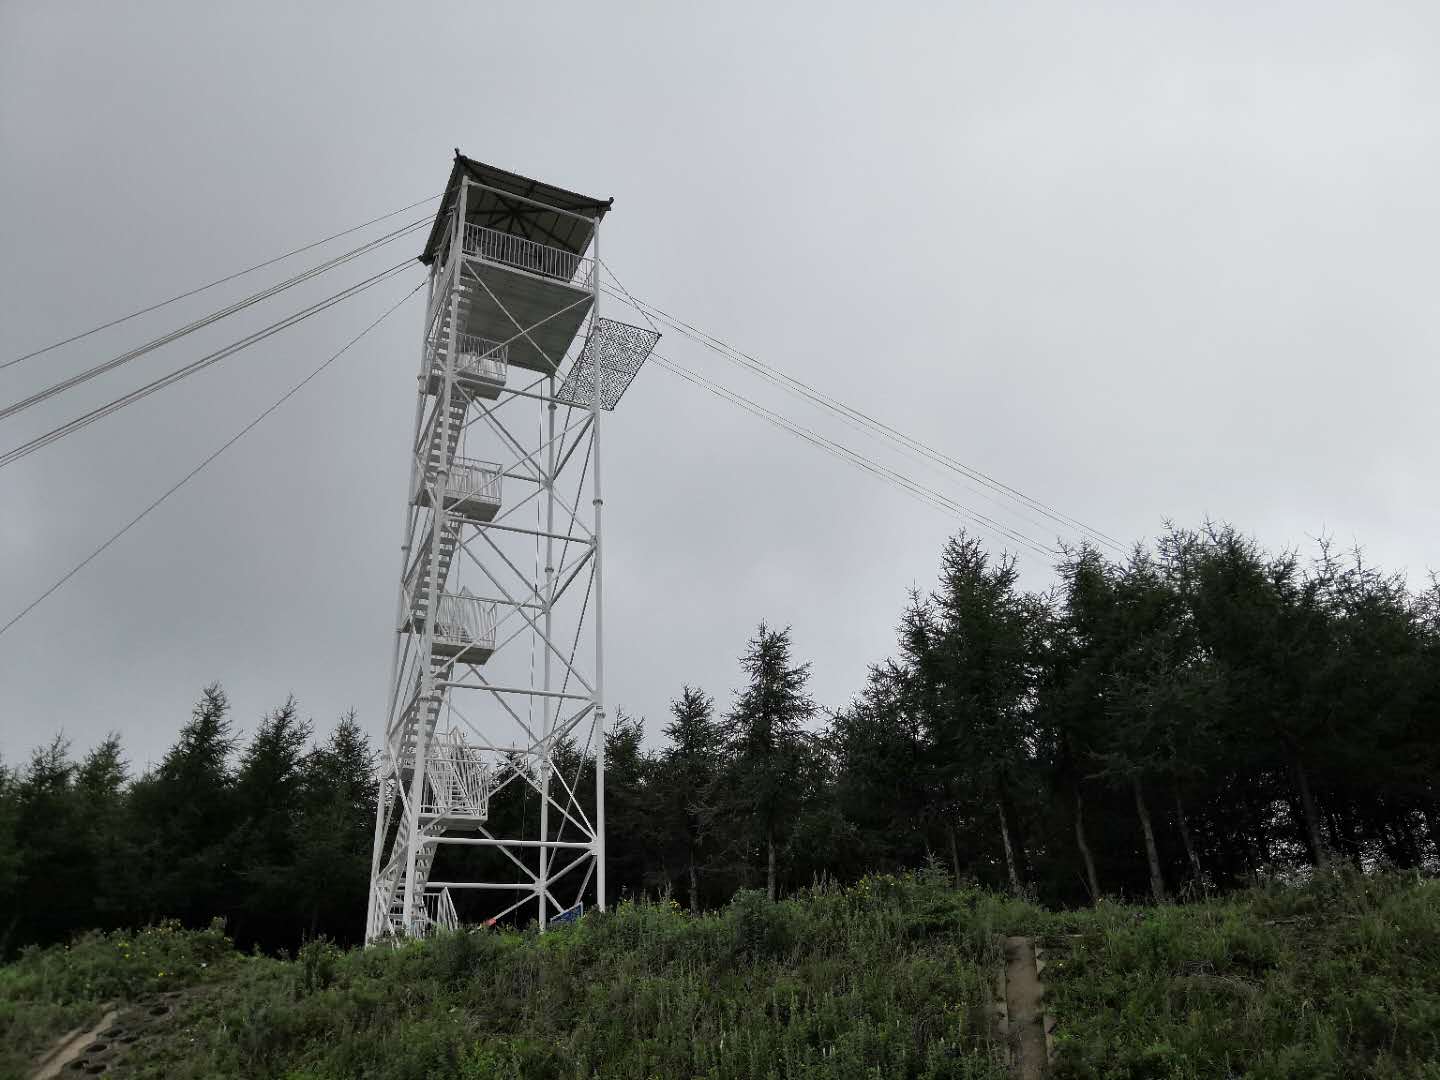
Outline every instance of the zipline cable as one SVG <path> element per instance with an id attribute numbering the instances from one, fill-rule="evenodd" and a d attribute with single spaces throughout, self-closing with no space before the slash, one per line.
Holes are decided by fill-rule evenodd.
<path id="1" fill-rule="evenodd" d="M 55 582 L 34 600 L 0 628 L 0 637 L 5 633 L 190 481 L 326 369 L 424 287 L 423 281 L 378 318 L 312 371 L 220 446 Z"/>
<path id="2" fill-rule="evenodd" d="M 1065 528 L 1078 530 L 1086 538 L 1117 550 L 1128 550 L 1112 537 L 980 471 L 805 383 L 671 316 L 657 308 L 632 298 L 631 303 L 644 314 L 641 304 L 651 308 L 665 323 L 676 331 L 788 391 L 837 414 L 842 420 L 858 422 L 865 430 L 894 442 L 914 455 L 946 468 L 1046 517 Z M 1003 505 L 993 497 L 977 491 L 981 495 Z M 1032 524 L 1041 524 L 1028 517 Z"/>
<path id="3" fill-rule="evenodd" d="M 896 484 L 934 507 L 969 519 L 987 530 L 1024 545 L 1031 550 L 1047 557 L 1053 557 L 1059 549 L 1046 547 L 1032 538 L 965 506 L 895 470 L 866 458 L 852 449 L 818 434 L 740 394 L 706 378 L 663 355 L 652 353 L 662 367 L 788 432 L 849 463 Z M 602 266 L 634 309 L 642 315 L 658 335 L 661 329 L 603 261 Z"/>
<path id="4" fill-rule="evenodd" d="M 136 311 L 0 364 L 2 370 L 107 329 L 269 266 L 389 219 L 439 198 L 444 193 L 438 193 L 332 235 L 294 249 L 285 253 Z"/>
<path id="5" fill-rule="evenodd" d="M 729 402 L 843 461 L 893 484 L 934 508 L 968 520 L 986 531 L 1025 547 L 1030 552 L 1053 560 L 1059 549 L 1045 547 L 1042 543 L 1004 524 L 977 512 L 895 470 L 869 459 L 853 449 L 817 433 L 683 366 L 668 358 L 652 354 L 660 366 Z"/>
<path id="6" fill-rule="evenodd" d="M 872 460 L 849 447 L 828 438 L 708 378 L 661 354 L 652 352 L 651 356 L 664 369 L 757 416 L 846 462 L 896 485 L 935 507 L 969 520 L 987 531 L 1021 545 L 1037 555 L 1053 560 L 1059 553 L 1058 547 L 1050 547 L 931 488 L 896 470 Z"/>
<path id="7" fill-rule="evenodd" d="M 413 260 L 407 259 L 291 315 L 157 379 L 0 455 L 0 469 L 82 428 L 273 335 L 291 327 L 369 288 L 415 264 Z"/>
<path id="8" fill-rule="evenodd" d="M 262 290 L 136 348 L 51 385 L 25 398 L 0 409 L 0 421 L 117 368 L 153 351 L 346 263 L 370 253 L 424 226 L 426 221 L 421 219 L 320 263 L 286 280 Z"/>
<path id="9" fill-rule="evenodd" d="M 1064 514 L 962 462 L 958 461 L 873 417 L 762 361 L 630 294 L 606 267 L 627 301 L 655 326 L 648 313 L 654 312 L 671 328 L 739 365 L 796 394 L 890 439 L 928 459 L 1034 508 L 1055 522 L 1077 529 L 1095 539 L 1119 548 L 1118 541 L 1074 518 Z"/>
<path id="10" fill-rule="evenodd" d="M 654 305 L 633 296 L 608 266 L 603 267 L 620 292 L 601 286 L 612 297 L 626 301 L 658 330 L 650 316 L 654 314 L 676 331 L 773 383 L 779 385 L 844 418 L 858 422 L 874 432 L 929 460 L 980 484 L 1011 500 L 1025 505 L 1053 522 L 1078 531 L 1093 540 L 1117 550 L 1128 550 L 1112 537 L 972 467 L 774 367 L 673 316 Z"/>

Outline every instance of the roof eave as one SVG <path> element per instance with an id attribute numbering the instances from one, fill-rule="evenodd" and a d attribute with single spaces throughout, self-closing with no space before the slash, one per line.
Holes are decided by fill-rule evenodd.
<path id="1" fill-rule="evenodd" d="M 419 261 L 427 266 L 433 263 L 442 238 L 442 225 L 447 216 L 447 208 L 452 206 L 463 174 L 475 182 L 485 184 L 483 169 L 533 185 L 538 185 L 562 198 L 568 205 L 552 207 L 558 211 L 565 211 L 584 216 L 586 211 L 593 211 L 592 221 L 597 222 L 613 207 L 613 197 L 604 200 L 575 192 L 468 158 L 457 150 L 451 172 L 443 195 L 440 209 L 437 213 Z M 515 194 L 496 190 L 500 196 Z"/>

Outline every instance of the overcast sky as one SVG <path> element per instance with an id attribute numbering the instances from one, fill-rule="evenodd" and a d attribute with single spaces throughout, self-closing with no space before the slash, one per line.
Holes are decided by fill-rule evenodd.
<path id="1" fill-rule="evenodd" d="M 1434 301 L 1440 181 L 1440 9 L 1433 4 L 648 4 L 0 3 L 0 361 L 440 191 L 455 146 L 477 159 L 616 201 L 604 233 L 606 261 L 635 294 L 1087 523 L 1128 541 L 1212 515 L 1281 547 L 1326 533 L 1420 579 L 1436 559 L 1440 308 Z M 137 768 L 159 758 L 206 682 L 224 683 L 243 729 L 292 691 L 323 730 L 352 705 L 372 733 L 381 728 L 421 313 L 408 305 L 0 640 L 0 756 L 12 763 L 62 729 L 82 749 L 116 729 Z M 841 706 L 889 651 L 907 589 L 933 581 L 940 545 L 962 523 L 650 365 L 605 429 L 609 697 L 659 730 L 670 698 L 690 681 L 729 701 L 739 654 L 758 620 L 790 625 L 821 704 Z M 421 278 L 419 269 L 0 471 L 0 624 Z M 301 305 L 289 293 L 254 318 L 232 320 L 0 425 L 1 451 Z M 0 372 L 0 403 L 16 399 L 260 286 L 258 275 Z M 662 352 L 860 450 L 899 463 L 880 446 L 672 333 Z M 952 476 L 910 464 L 917 478 L 974 502 Z M 1043 559 L 1022 562 L 1029 587 L 1051 582 Z M 1055 532 L 1007 515 L 1038 540 Z"/>

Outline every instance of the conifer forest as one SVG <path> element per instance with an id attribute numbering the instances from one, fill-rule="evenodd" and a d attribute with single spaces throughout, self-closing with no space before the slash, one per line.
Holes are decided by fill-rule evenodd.
<path id="1" fill-rule="evenodd" d="M 1308 551 L 1267 551 L 1232 526 L 1171 530 L 1120 559 L 1086 546 L 1066 552 L 1051 590 L 1023 592 L 1013 561 L 962 533 L 944 545 L 933 587 L 910 595 L 897 612 L 895 651 L 873 665 L 853 701 L 820 704 L 810 696 L 804 643 L 793 640 L 782 612 L 766 612 L 748 642 L 737 642 L 736 689 L 675 684 L 668 717 L 619 716 L 607 738 L 610 899 L 667 899 L 695 912 L 724 906 L 739 890 L 761 890 L 772 900 L 824 883 L 918 870 L 1062 909 L 1086 907 L 1101 897 L 1158 901 L 1216 896 L 1266 879 L 1303 878 L 1317 867 L 1434 868 L 1439 838 L 1440 586 L 1419 589 L 1354 553 L 1321 544 Z M 361 939 L 375 817 L 374 747 L 354 713 L 320 732 L 295 700 L 285 700 L 243 735 L 220 683 L 205 687 L 162 761 L 136 772 L 118 735 L 81 749 L 58 736 L 0 772 L 0 954 L 67 940 L 83 930 L 145 926 L 169 919 L 200 928 L 219 918 L 239 946 L 275 953 L 320 937 L 351 944 Z M 535 812 L 513 784 L 490 807 L 497 818 Z M 571 753 L 580 784 L 594 784 L 589 765 Z"/>

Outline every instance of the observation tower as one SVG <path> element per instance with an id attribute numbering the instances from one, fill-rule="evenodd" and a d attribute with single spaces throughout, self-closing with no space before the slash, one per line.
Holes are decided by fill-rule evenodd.
<path id="1" fill-rule="evenodd" d="M 429 292 L 421 343 L 385 736 L 383 744 L 366 937 L 420 936 L 465 922 L 573 919 L 588 902 L 605 908 L 605 743 L 601 427 L 654 347 L 658 333 L 602 318 L 598 230 L 614 200 L 588 197 L 469 159 L 458 152 L 421 260 L 429 269 Z"/>

